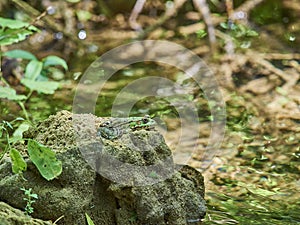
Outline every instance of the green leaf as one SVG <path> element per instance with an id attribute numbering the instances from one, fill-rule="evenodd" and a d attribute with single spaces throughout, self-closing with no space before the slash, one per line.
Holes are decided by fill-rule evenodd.
<path id="1" fill-rule="evenodd" d="M 27 165 L 25 161 L 21 155 L 19 151 L 13 148 L 10 151 L 10 157 L 12 161 L 12 169 L 13 173 L 17 173 L 16 174 L 21 172 L 26 171 L 27 167 Z"/>
<path id="2" fill-rule="evenodd" d="M 23 133 L 28 130 L 30 126 L 27 122 L 23 122 L 14 132 L 12 138 L 10 138 L 10 143 L 16 142 L 20 140 L 22 140 L 23 136 Z"/>
<path id="3" fill-rule="evenodd" d="M 43 63 L 37 60 L 31 60 L 27 65 L 25 71 L 25 78 L 26 78 L 33 81 L 37 79 L 37 78 L 41 73 L 43 65 Z"/>
<path id="4" fill-rule="evenodd" d="M 11 19 L 4 18 L 0 17 L 0 46 L 6 45 L 10 45 L 12 44 L 26 39 L 28 35 L 32 34 L 33 32 L 38 31 L 38 29 L 30 24 L 19 20 Z"/>
<path id="5" fill-rule="evenodd" d="M 52 56 L 48 56 L 43 59 L 43 64 L 44 68 L 49 66 L 53 66 L 57 65 L 61 66 L 66 70 L 68 70 L 68 66 L 65 60 L 57 56 L 51 55 Z"/>
<path id="6" fill-rule="evenodd" d="M 28 143 L 28 151 L 30 158 L 39 171 L 42 176 L 48 181 L 53 179 L 60 175 L 62 171 L 62 162 L 57 159 L 56 156 L 55 152 L 54 152 L 49 148 L 33 140 L 29 140 Z"/>
<path id="7" fill-rule="evenodd" d="M 246 36 L 251 37 L 256 37 L 260 35 L 255 31 L 253 30 L 248 30 Z"/>
<path id="8" fill-rule="evenodd" d="M 4 87 L 0 86 L 0 98 L 8 98 L 6 99 L 18 101 L 26 99 L 27 97 L 23 95 L 17 95 L 15 90 L 9 87 Z"/>
<path id="9" fill-rule="evenodd" d="M 35 90 L 35 91 L 46 94 L 53 94 L 55 90 L 59 87 L 59 83 L 58 82 L 50 81 L 34 81 L 29 79 L 23 78 L 20 82 L 31 90 Z"/>
<path id="10" fill-rule="evenodd" d="M 32 60 L 37 60 L 37 58 L 31 53 L 27 51 L 18 49 L 13 50 L 9 51 L 8 51 L 3 54 L 4 56 L 12 58 L 18 58 Z"/>
<path id="11" fill-rule="evenodd" d="M 196 31 L 197 37 L 201 39 L 202 38 L 206 36 L 207 34 L 205 30 L 199 29 L 201 30 Z"/>
<path id="12" fill-rule="evenodd" d="M 92 15 L 89 11 L 83 10 L 77 10 L 76 12 L 77 18 L 78 16 L 79 21 L 84 22 L 89 21 L 87 20 L 91 19 Z"/>
<path id="13" fill-rule="evenodd" d="M 86 218 L 88 225 L 96 225 L 94 223 L 87 213 L 85 213 Z"/>
<path id="14" fill-rule="evenodd" d="M 3 121 L 3 123 L 4 123 L 6 127 L 8 127 L 13 130 L 13 127 L 11 123 L 7 121 Z"/>
<path id="15" fill-rule="evenodd" d="M 36 31 L 37 29 L 37 28 L 29 24 L 29 23 L 14 19 L 11 19 L 0 17 L 0 27 L 5 28 L 18 29 L 28 27 L 28 29 Z"/>
<path id="16" fill-rule="evenodd" d="M 38 199 L 38 195 L 36 194 L 31 194 L 30 197 L 37 199 Z"/>
<path id="17" fill-rule="evenodd" d="M 222 28 L 226 29 L 230 28 L 228 26 L 228 23 L 224 22 L 221 22 L 220 25 Z"/>
<path id="18" fill-rule="evenodd" d="M 47 70 L 42 70 L 48 73 L 48 76 L 51 75 L 51 79 L 52 78 L 57 81 L 60 80 L 62 80 L 64 78 L 65 74 L 62 70 L 55 67 L 51 67 L 47 68 Z"/>
<path id="19" fill-rule="evenodd" d="M 4 31 L 1 31 L 0 29 L 0 46 L 9 45 L 25 40 L 29 34 L 30 35 L 34 33 L 33 32 L 28 30 L 16 30 L 8 29 Z"/>

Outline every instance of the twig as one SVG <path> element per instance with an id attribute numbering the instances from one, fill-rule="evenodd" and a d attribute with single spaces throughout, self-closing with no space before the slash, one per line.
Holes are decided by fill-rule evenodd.
<path id="1" fill-rule="evenodd" d="M 79 45 L 84 45 L 86 44 L 79 40 L 78 40 L 74 34 L 72 34 L 65 32 L 63 28 L 58 24 L 54 22 L 53 22 L 52 18 L 49 18 L 45 17 L 44 20 L 49 27 L 54 30 L 58 32 L 60 32 L 65 36 L 74 42 Z M 20 0 L 12 0 L 13 4 L 14 3 L 28 14 L 34 17 L 36 17 L 37 18 L 33 21 L 34 23 L 40 19 L 43 14 L 44 13 L 41 13 L 37 10 L 29 5 L 25 2 Z"/>
<path id="2" fill-rule="evenodd" d="M 146 37 L 149 33 L 153 31 L 157 28 L 163 24 L 172 17 L 176 15 L 178 10 L 187 0 L 175 0 L 174 3 L 175 4 L 171 7 L 166 9 L 166 11 L 161 18 L 159 18 L 157 22 L 151 26 L 146 29 L 142 32 L 140 34 L 138 37 L 138 39 L 142 39 Z"/>
<path id="3" fill-rule="evenodd" d="M 280 77 L 287 82 L 290 80 L 290 76 L 283 71 L 275 67 L 273 64 L 261 57 L 257 54 L 256 53 L 249 50 L 247 53 L 249 60 L 250 60 L 255 64 L 256 64 L 260 65 L 264 67 L 271 72 L 272 72 Z"/>
<path id="4" fill-rule="evenodd" d="M 228 56 L 228 59 L 233 60 L 235 51 L 234 52 L 235 48 L 235 45 L 233 41 L 233 38 L 229 35 L 219 30 L 216 30 L 215 32 L 216 36 L 224 40 L 225 44 L 225 50 Z"/>
<path id="5" fill-rule="evenodd" d="M 206 0 L 193 0 L 193 3 L 195 7 L 202 15 L 205 23 L 207 27 L 208 37 L 209 35 L 209 40 L 212 52 L 215 52 L 216 48 L 216 40 L 215 31 L 211 17 L 211 15 L 210 11 L 206 2 Z"/>
<path id="6" fill-rule="evenodd" d="M 289 54 L 281 53 L 263 53 L 259 54 L 260 56 L 261 57 L 266 58 L 264 59 L 275 60 L 291 60 L 295 59 L 299 60 L 300 58 L 300 54 L 294 53 Z"/>
<path id="7" fill-rule="evenodd" d="M 269 71 L 277 75 L 285 81 L 285 83 L 282 87 L 283 89 L 288 90 L 292 87 L 298 82 L 299 78 L 300 77 L 298 73 L 292 70 L 288 71 L 284 71 L 275 67 L 274 65 L 265 59 L 261 57 L 259 57 L 259 55 L 250 51 L 248 51 L 248 56 L 250 61 L 251 60 L 254 64 L 258 64 L 264 67 Z"/>
<path id="8" fill-rule="evenodd" d="M 61 216 L 57 219 L 55 220 L 53 224 L 57 224 L 58 221 L 59 223 L 59 219 L 60 221 L 63 217 L 64 219 L 64 215 Z"/>
<path id="9" fill-rule="evenodd" d="M 142 28 L 141 26 L 138 22 L 137 24 L 137 18 L 138 16 L 141 12 L 146 1 L 147 0 L 137 0 L 131 13 L 129 19 L 129 25 L 130 25 L 132 29 L 136 30 L 140 30 L 141 32 Z"/>

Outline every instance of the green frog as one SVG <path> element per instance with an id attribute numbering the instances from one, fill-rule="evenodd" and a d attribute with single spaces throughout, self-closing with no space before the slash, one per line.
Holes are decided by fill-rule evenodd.
<path id="1" fill-rule="evenodd" d="M 124 134 L 133 131 L 141 129 L 149 130 L 153 128 L 156 124 L 155 120 L 151 119 L 149 115 L 145 115 L 144 117 L 140 117 L 118 118 L 113 118 L 100 124 L 100 125 L 97 132 L 97 136 L 100 136 L 107 139 L 112 140 L 120 137 Z"/>

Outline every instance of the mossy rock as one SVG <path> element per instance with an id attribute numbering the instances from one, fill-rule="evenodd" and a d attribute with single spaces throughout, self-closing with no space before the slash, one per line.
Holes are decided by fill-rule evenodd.
<path id="1" fill-rule="evenodd" d="M 191 167 L 174 165 L 171 151 L 166 144 L 160 132 L 142 130 L 131 132 L 115 140 L 107 140 L 96 136 L 98 124 L 106 118 L 99 118 L 90 114 L 75 115 L 66 111 L 62 111 L 42 122 L 28 132 L 25 137 L 34 139 L 55 151 L 58 159 L 62 161 L 63 170 L 60 176 L 51 181 L 46 181 L 27 157 L 28 169 L 23 174 L 24 178 L 11 172 L 11 163 L 9 158 L 4 158 L 0 164 L 0 199 L 19 209 L 23 209 L 26 203 L 23 199 L 24 195 L 19 187 L 32 188 L 32 192 L 37 194 L 39 198 L 33 205 L 34 209 L 33 217 L 41 219 L 55 221 L 58 217 L 64 216 L 56 224 L 61 225 L 67 225 L 71 224 L 78 225 L 86 224 L 85 212 L 87 213 L 97 225 L 108 225 L 173 224 L 197 224 L 205 215 L 204 187 L 202 174 Z"/>
<path id="2" fill-rule="evenodd" d="M 24 214 L 25 213 L 21 211 L 12 207 L 9 205 L 3 202 L 0 202 L 0 224 L 3 225 L 49 225 L 53 224 L 49 221 L 44 221 L 37 219 L 32 218 Z"/>

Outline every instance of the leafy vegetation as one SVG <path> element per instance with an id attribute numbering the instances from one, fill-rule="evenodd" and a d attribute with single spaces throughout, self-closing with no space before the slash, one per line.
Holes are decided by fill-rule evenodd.
<path id="1" fill-rule="evenodd" d="M 39 30 L 34 26 L 30 24 L 29 23 L 14 19 L 11 19 L 0 17 L 0 27 L 1 25 L 0 34 L 0 46 L 9 45 L 25 40 L 28 36 Z"/>
<path id="2" fill-rule="evenodd" d="M 224 30 L 228 32 L 228 33 L 232 38 L 233 42 L 234 40 L 235 45 L 241 48 L 250 48 L 252 39 L 259 36 L 259 34 L 254 30 L 242 24 L 237 24 L 230 22 L 222 22 L 220 25 Z"/>
<path id="3" fill-rule="evenodd" d="M 53 68 L 53 66 L 62 66 L 66 70 L 68 70 L 68 67 L 65 61 L 61 57 L 51 55 L 44 58 L 39 61 L 34 55 L 27 51 L 16 49 L 6 52 L 2 55 L 11 58 L 29 60 L 29 61 L 25 68 L 24 76 L 21 80 L 21 83 L 31 91 L 29 92 L 36 91 L 39 93 L 48 94 L 53 94 L 55 90 L 59 87 L 59 83 L 54 81 L 49 81 L 49 76 L 58 71 Z"/>
<path id="4" fill-rule="evenodd" d="M 258 5 L 252 5 L 252 10 L 246 7 L 259 1 L 233 0 L 234 9 L 247 10 L 248 18 L 243 21 L 227 19 L 230 10 L 223 5 L 231 1 L 207 1 L 213 11 L 211 15 L 218 25 L 214 28 L 216 32 L 218 49 L 213 60 L 209 60 L 207 41 L 209 35 L 201 17 L 197 17 L 191 1 L 187 1 L 177 12 L 176 16 L 165 18 L 166 4 L 171 5 L 177 1 L 147 1 L 138 21 L 144 29 L 143 35 L 152 39 L 165 39 L 177 42 L 193 50 L 207 61 L 214 71 L 224 92 L 227 106 L 227 130 L 222 153 L 213 164 L 212 169 L 206 172 L 208 184 L 207 190 L 208 214 L 204 224 L 298 224 L 300 220 L 299 215 L 299 161 L 300 157 L 299 140 L 299 60 L 299 8 L 294 1 L 265 1 Z M 55 95 L 64 96 L 72 91 L 60 89 L 61 81 L 70 82 L 64 74 L 69 69 L 66 61 L 54 55 L 49 55 L 49 50 L 62 53 L 70 63 L 71 68 L 81 74 L 91 61 L 112 47 L 128 42 L 128 37 L 139 38 L 139 31 L 133 32 L 129 28 L 127 16 L 130 12 L 113 2 L 108 1 L 109 18 L 99 14 L 104 8 L 97 8 L 97 2 L 106 2 L 93 0 L 85 3 L 86 8 L 82 9 L 83 0 L 68 0 L 66 6 L 73 14 L 66 16 L 63 7 L 57 7 L 56 17 L 49 17 L 47 23 L 36 24 L 15 19 L 0 18 L 0 31 L 1 61 L 16 60 L 20 76 L 17 84 L 12 84 L 0 73 L 0 85 L 1 111 L 4 118 L 0 122 L 0 160 L 6 153 L 11 157 L 13 173 L 21 173 L 26 171 L 26 162 L 19 151 L 19 146 L 27 144 L 28 154 L 44 178 L 50 181 L 61 173 L 61 164 L 50 149 L 33 140 L 24 139 L 23 135 L 32 125 L 32 120 L 41 120 L 40 116 L 35 116 L 36 111 L 42 111 L 48 117 L 47 107 L 58 111 L 72 102 L 72 98 L 51 98 Z M 150 65 L 146 63 L 120 71 L 101 93 L 96 106 L 96 115 L 108 116 L 115 97 L 126 84 L 147 75 L 160 76 L 176 81 L 176 72 L 168 67 Z M 157 116 L 161 119 L 178 118 L 177 110 L 167 99 L 150 97 L 137 101 L 132 110 L 133 115 L 149 114 Z M 201 125 L 205 128 L 207 123 L 214 120 L 210 116 L 208 104 L 200 90 L 195 90 L 192 84 L 187 84 L 192 90 L 184 100 L 191 101 L 196 104 Z M 35 50 L 23 50 L 20 42 L 30 40 L 30 35 L 38 33 L 39 29 L 49 31 L 50 41 L 34 42 Z M 86 32 L 88 39 L 78 42 L 77 37 L 80 31 Z M 173 122 L 171 131 L 175 133 L 179 125 Z M 22 18 L 19 9 L 6 14 L 19 14 L 18 18 Z M 86 213 L 86 220 L 89 225 L 94 223 Z M 200 144 L 206 146 L 205 132 Z M 26 1 L 33 3 L 33 7 L 39 8 L 37 1 Z M 49 20 L 54 21 L 64 29 L 52 25 Z M 147 27 L 153 27 L 155 32 L 148 32 Z M 35 13 L 26 12 L 32 17 L 36 17 Z M 194 159 L 195 167 L 201 164 Z M 178 137 L 173 134 L 171 142 Z M 231 49 L 228 53 L 225 44 Z M 27 195 L 31 195 L 31 191 L 27 190 Z M 181 104 L 182 108 L 190 106 Z M 67 23 L 68 31 L 64 31 Z M 225 42 L 229 40 L 232 46 Z M 71 84 L 72 90 L 76 84 Z"/>
<path id="5" fill-rule="evenodd" d="M 33 140 L 29 140 L 27 145 L 28 151 L 30 158 L 35 165 L 38 169 L 41 175 L 48 181 L 53 179 L 61 174 L 62 170 L 62 165 L 61 161 L 57 160 L 56 157 L 55 153 L 49 148 Z"/>
<path id="6" fill-rule="evenodd" d="M 27 165 L 19 151 L 15 148 L 13 146 L 19 142 L 24 144 L 23 133 L 28 130 L 31 125 L 31 122 L 27 111 L 25 107 L 25 102 L 29 100 L 34 91 L 38 92 L 40 94 L 53 94 L 59 86 L 58 82 L 49 80 L 50 76 L 59 71 L 55 66 L 61 66 L 63 69 L 68 70 L 67 63 L 60 57 L 52 55 L 45 57 L 40 60 L 30 52 L 18 49 L 15 49 L 1 53 L 0 57 L 6 57 L 12 59 L 22 60 L 22 64 L 18 65 L 22 68 L 22 77 L 20 82 L 29 90 L 26 95 L 22 94 L 17 94 L 16 90 L 10 86 L 0 73 L 1 80 L 6 86 L 0 86 L 0 98 L 17 102 L 21 108 L 26 119 L 19 117 L 10 122 L 3 120 L 0 124 L 0 134 L 1 146 L 4 147 L 0 155 L 0 160 L 2 159 L 5 153 L 9 152 L 9 155 L 12 161 L 12 171 L 15 173 L 21 173 L 27 170 Z M 49 181 L 50 180 L 58 176 L 62 170 L 62 166 L 60 161 L 56 159 L 55 153 L 50 149 L 33 140 L 25 140 L 29 142 L 27 147 L 29 156 L 43 177 Z M 22 21 L 3 18 L 0 18 L 1 31 L 0 32 L 0 46 L 9 45 L 25 40 L 27 36 L 39 30 L 30 24 Z M 36 195 L 31 195 L 30 190 L 24 190 L 26 195 L 28 195 L 28 202 L 26 212 L 29 214 L 33 212 L 31 205 L 34 201 L 30 199 Z M 12 137 L 9 135 L 13 133 Z"/>
<path id="7" fill-rule="evenodd" d="M 13 173 L 17 173 L 15 174 L 21 173 L 27 170 L 27 165 L 25 161 L 19 151 L 14 148 L 13 147 L 10 151 L 10 157 L 12 161 L 12 169 Z"/>
<path id="8" fill-rule="evenodd" d="M 26 203 L 25 209 L 24 209 L 26 214 L 29 215 L 33 213 L 34 211 L 34 209 L 32 205 L 35 201 L 35 199 L 38 199 L 38 195 L 34 193 L 32 193 L 32 189 L 31 188 L 27 189 L 23 188 L 20 188 L 20 190 L 24 191 L 24 194 L 26 197 L 22 199 L 27 202 Z"/>

